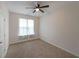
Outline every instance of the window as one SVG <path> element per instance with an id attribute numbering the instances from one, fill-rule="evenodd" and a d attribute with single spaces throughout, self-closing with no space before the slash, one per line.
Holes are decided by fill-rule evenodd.
<path id="1" fill-rule="evenodd" d="M 19 21 L 19 36 L 32 35 L 34 34 L 34 20 L 30 19 L 27 20 L 27 19 L 20 18 Z"/>

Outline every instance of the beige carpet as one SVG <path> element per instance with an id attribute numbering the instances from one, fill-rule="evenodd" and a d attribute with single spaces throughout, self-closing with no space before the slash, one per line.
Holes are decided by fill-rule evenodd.
<path id="1" fill-rule="evenodd" d="M 58 48 L 43 41 L 39 39 L 40 40 L 35 40 L 27 42 L 20 43 L 18 44 L 11 45 L 8 50 L 8 54 L 7 52 L 6 58 L 52 58 L 50 57 L 55 58 L 67 58 L 76 57 L 74 56 L 69 53 L 62 50 Z"/>

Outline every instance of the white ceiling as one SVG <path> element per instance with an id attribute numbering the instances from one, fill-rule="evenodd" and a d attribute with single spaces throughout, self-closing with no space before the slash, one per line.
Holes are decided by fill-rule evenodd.
<path id="1" fill-rule="evenodd" d="M 9 9 L 9 11 L 23 14 L 35 16 L 41 16 L 48 13 L 49 11 L 52 12 L 49 10 L 53 10 L 51 9 L 59 6 L 68 5 L 79 5 L 79 4 L 78 0 L 77 2 L 73 1 L 75 2 L 69 1 L 59 1 L 61 2 L 57 1 L 38 1 L 38 2 L 41 6 L 44 5 L 49 5 L 49 8 L 47 8 L 41 9 L 45 11 L 45 13 L 41 13 L 40 11 L 35 13 L 33 13 L 33 9 L 27 9 L 24 7 L 34 7 L 35 6 L 37 2 L 33 1 L 8 1 L 4 3 L 8 4 L 7 5 Z"/>

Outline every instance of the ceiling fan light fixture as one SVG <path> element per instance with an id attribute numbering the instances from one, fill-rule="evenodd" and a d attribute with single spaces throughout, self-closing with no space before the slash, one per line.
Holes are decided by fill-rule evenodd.
<path id="1" fill-rule="evenodd" d="M 35 9 L 37 13 L 39 10 L 38 8 Z"/>

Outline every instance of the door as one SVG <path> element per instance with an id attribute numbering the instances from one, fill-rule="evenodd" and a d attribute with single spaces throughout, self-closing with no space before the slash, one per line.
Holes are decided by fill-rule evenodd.
<path id="1" fill-rule="evenodd" d="M 8 40 L 9 38 L 8 26 L 9 24 L 8 25 L 9 19 L 9 15 L 7 7 L 6 9 L 6 4 L 2 2 L 0 2 L 0 57 L 5 57 L 5 55 L 6 55 L 9 44 Z"/>
<path id="2" fill-rule="evenodd" d="M 3 57 L 4 53 L 4 20 L 2 14 L 0 12 L 0 57 Z"/>

